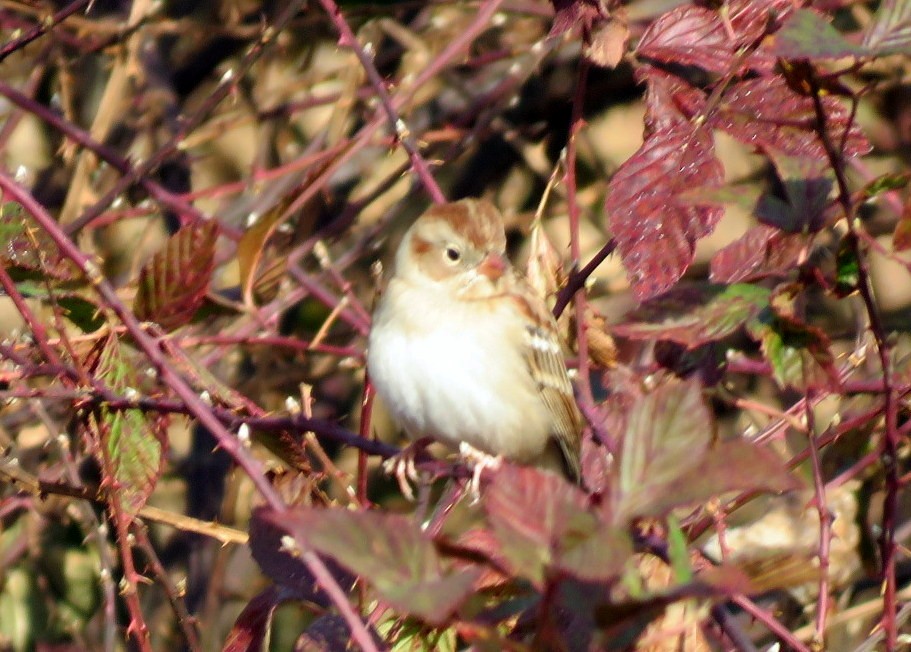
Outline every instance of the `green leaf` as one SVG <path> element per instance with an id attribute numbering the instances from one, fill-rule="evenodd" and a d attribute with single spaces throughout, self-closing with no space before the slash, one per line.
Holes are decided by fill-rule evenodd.
<path id="1" fill-rule="evenodd" d="M 620 470 L 616 485 L 619 516 L 624 519 L 646 516 L 663 516 L 676 507 L 702 502 L 728 491 L 754 489 L 780 491 L 793 488 L 794 484 L 781 461 L 771 453 L 741 440 L 727 441 L 711 446 L 714 429 L 710 414 L 702 399 L 699 384 L 693 381 L 668 380 L 648 394 L 637 399 L 630 410 L 621 445 Z"/>
<path id="2" fill-rule="evenodd" d="M 793 388 L 801 391 L 810 387 L 822 387 L 837 391 L 839 386 L 838 373 L 834 366 L 834 357 L 831 352 L 829 339 L 821 329 L 793 320 L 783 319 L 779 316 L 767 317 L 751 323 L 749 330 L 752 337 L 760 342 L 764 357 L 772 367 L 773 377 L 780 388 Z"/>
<path id="3" fill-rule="evenodd" d="M 688 548 L 688 540 L 683 532 L 679 522 L 672 514 L 667 517 L 668 551 L 669 560 L 674 572 L 675 579 L 678 583 L 683 584 L 693 579 L 693 572 L 690 560 Z"/>
<path id="4" fill-rule="evenodd" d="M 819 13 L 810 9 L 798 9 L 789 16 L 780 30 L 773 36 L 772 50 L 775 55 L 788 59 L 816 59 L 839 58 L 850 56 L 862 56 L 866 54 L 866 50 L 849 42 Z"/>
<path id="5" fill-rule="evenodd" d="M 613 334 L 636 339 L 654 339 L 674 342 L 692 349 L 712 341 L 722 339 L 736 332 L 768 305 L 769 291 L 764 288 L 748 284 L 735 284 L 728 286 L 719 285 L 680 287 L 647 302 L 627 316 L 627 321 L 611 328 Z"/>
<path id="6" fill-rule="evenodd" d="M 851 236 L 847 236 L 840 241 L 836 256 L 836 280 L 835 291 L 837 296 L 842 297 L 848 296 L 854 293 L 858 290 L 860 279 L 860 264 L 856 254 L 856 249 L 852 245 Z"/>
<path id="7" fill-rule="evenodd" d="M 162 468 L 165 442 L 164 423 L 138 410 L 113 410 L 103 407 L 99 410 L 101 418 L 98 424 L 101 435 L 101 462 L 110 490 L 116 492 L 124 509 L 133 514 L 139 511 L 153 491 Z M 97 377 L 118 394 L 127 394 L 137 391 L 139 381 L 138 372 L 140 364 L 113 334 L 108 339 L 101 353 L 96 371 Z"/>
<path id="8" fill-rule="evenodd" d="M 217 224 L 212 220 L 194 222 L 183 227 L 169 239 L 163 250 L 156 253 L 140 272 L 138 292 L 134 302 L 134 312 L 139 320 L 156 322 L 168 332 L 190 321 L 198 308 L 202 305 L 213 271 L 215 247 L 218 231 Z"/>
<path id="9" fill-rule="evenodd" d="M 658 488 L 642 515 L 661 516 L 678 507 L 702 503 L 722 494 L 735 491 L 760 490 L 772 492 L 790 491 L 801 488 L 801 483 L 788 472 L 782 460 L 769 450 L 742 440 L 731 440 L 721 442 L 711 448 L 700 458 L 681 466 L 681 472 L 677 477 Z"/>
<path id="10" fill-rule="evenodd" d="M 880 176 L 869 182 L 861 191 L 861 195 L 866 201 L 873 198 L 884 192 L 901 189 L 907 186 L 911 178 L 911 174 L 907 173 L 888 173 Z"/>
<path id="11" fill-rule="evenodd" d="M 685 472 L 686 465 L 700 460 L 708 448 L 713 429 L 711 416 L 702 399 L 700 386 L 694 381 L 681 382 L 671 381 L 663 384 L 637 400 L 630 410 L 621 446 L 618 486 L 622 513 L 628 517 L 644 513 L 655 500 L 663 487 Z"/>

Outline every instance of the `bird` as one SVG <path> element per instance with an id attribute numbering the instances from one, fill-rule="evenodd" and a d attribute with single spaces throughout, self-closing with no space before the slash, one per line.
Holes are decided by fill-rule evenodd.
<path id="1" fill-rule="evenodd" d="M 564 360 L 555 320 L 544 299 L 507 259 L 505 227 L 500 211 L 488 200 L 471 198 L 429 207 L 407 230 L 396 252 L 391 277 L 374 310 L 367 351 L 367 372 L 376 392 L 396 422 L 413 441 L 435 440 L 473 459 L 487 458 L 487 462 L 475 466 L 476 483 L 482 466 L 496 466 L 501 459 L 558 472 L 578 485 L 581 481 L 580 455 L 582 422 Z M 399 482 L 405 492 L 402 466 L 397 467 Z"/>

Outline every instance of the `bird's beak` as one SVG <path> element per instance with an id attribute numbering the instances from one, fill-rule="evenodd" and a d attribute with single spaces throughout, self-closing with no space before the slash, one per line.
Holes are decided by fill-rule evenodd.
<path id="1" fill-rule="evenodd" d="M 478 267 L 478 273 L 486 277 L 492 281 L 498 281 L 504 274 L 508 267 L 508 263 L 502 254 L 495 252 L 489 252 L 482 260 Z"/>

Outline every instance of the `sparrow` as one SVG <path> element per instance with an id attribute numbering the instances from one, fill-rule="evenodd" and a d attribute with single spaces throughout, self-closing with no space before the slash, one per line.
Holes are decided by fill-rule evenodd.
<path id="1" fill-rule="evenodd" d="M 368 343 L 367 370 L 377 393 L 393 417 L 413 441 L 430 438 L 464 454 L 475 453 L 561 472 L 575 483 L 581 482 L 580 453 L 582 422 L 562 353 L 556 321 L 541 295 L 512 267 L 505 253 L 506 239 L 502 215 L 492 203 L 479 199 L 467 199 L 431 207 L 414 222 L 397 248 L 392 276 L 375 309 Z"/>

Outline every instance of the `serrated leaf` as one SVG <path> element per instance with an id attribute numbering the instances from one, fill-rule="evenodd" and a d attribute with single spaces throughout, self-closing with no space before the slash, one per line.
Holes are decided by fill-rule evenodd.
<path id="1" fill-rule="evenodd" d="M 331 557 L 370 583 L 384 600 L 402 611 L 417 616 L 434 625 L 442 624 L 474 590 L 474 584 L 480 574 L 479 569 L 471 568 L 455 573 L 444 572 L 441 559 L 432 542 L 412 520 L 400 515 L 371 512 L 356 512 L 340 509 L 319 509 L 299 508 L 280 516 L 281 527 L 294 534 L 320 553 Z"/>
<path id="2" fill-rule="evenodd" d="M 684 198 L 684 192 L 692 188 L 721 185 L 722 167 L 715 157 L 711 133 L 707 130 L 680 123 L 654 133 L 632 157 L 623 164 L 611 180 L 605 204 L 609 227 L 618 244 L 618 249 L 634 292 L 639 300 L 645 300 L 664 292 L 677 282 L 692 262 L 697 241 L 712 232 L 722 213 L 722 207 L 692 204 Z"/>
<path id="3" fill-rule="evenodd" d="M 771 50 L 777 56 L 788 59 L 825 59 L 865 55 L 865 48 L 855 45 L 844 38 L 823 15 L 811 9 L 799 9 L 788 17 L 779 31 L 774 35 Z"/>
<path id="4" fill-rule="evenodd" d="M 735 46 L 725 30 L 724 25 L 716 12 L 700 7 L 685 5 L 665 13 L 650 25 L 640 40 L 637 49 L 638 56 L 676 65 L 690 65 L 721 74 L 726 73 L 732 61 Z"/>
<path id="5" fill-rule="evenodd" d="M 797 489 L 802 485 L 788 471 L 783 461 L 769 450 L 742 440 L 731 440 L 718 443 L 710 449 L 699 459 L 686 464 L 679 475 L 663 485 L 650 488 L 649 495 L 640 497 L 636 502 L 638 515 L 661 516 L 678 507 L 701 503 L 724 493 L 736 491 L 759 490 L 778 493 Z"/>
<path id="6" fill-rule="evenodd" d="M 687 465 L 698 462 L 707 451 L 713 429 L 711 416 L 703 401 L 699 385 L 692 381 L 681 382 L 669 381 L 637 399 L 629 412 L 621 444 L 619 471 L 616 481 L 621 513 L 625 518 L 641 514 L 657 499 L 660 488 L 667 485 L 686 471 Z"/>
<path id="7" fill-rule="evenodd" d="M 807 242 L 807 236 L 803 234 L 786 234 L 770 226 L 760 225 L 749 229 L 743 236 L 716 252 L 711 261 L 710 280 L 717 283 L 732 283 L 765 278 L 772 276 L 785 274 L 796 267 L 805 253 Z"/>
<path id="8" fill-rule="evenodd" d="M 20 270 L 37 273 L 55 280 L 71 281 L 81 278 L 81 274 L 75 264 L 61 254 L 57 246 L 44 230 L 38 227 L 29 216 L 25 214 L 20 205 L 14 202 L 7 202 L 0 206 L 0 262 L 11 269 L 11 273 L 14 278 L 18 276 L 12 270 Z"/>
<path id="9" fill-rule="evenodd" d="M 825 150 L 816 132 L 816 115 L 812 98 L 798 94 L 779 76 L 744 80 L 734 85 L 725 93 L 717 111 L 711 118 L 712 124 L 728 133 L 736 139 L 752 147 L 775 150 L 792 157 L 811 158 L 824 162 L 828 160 Z M 830 137 L 835 144 L 841 143 L 847 131 L 843 154 L 849 158 L 870 152 L 871 145 L 856 123 L 851 120 L 851 114 L 838 98 L 825 95 L 822 99 Z"/>
<path id="10" fill-rule="evenodd" d="M 566 573 L 582 580 L 605 581 L 618 575 L 632 550 L 627 534 L 605 521 L 587 507 L 585 494 L 558 475 L 527 467 L 505 466 L 498 472 L 484 497 L 485 510 L 494 533 L 500 544 L 500 551 L 513 571 L 540 587 L 554 574 Z"/>
<path id="11" fill-rule="evenodd" d="M 805 323 L 781 308 L 785 299 L 775 297 L 789 291 L 786 287 L 783 292 L 778 288 L 773 295 L 773 310 L 763 314 L 748 325 L 748 331 L 753 338 L 760 342 L 764 357 L 772 367 L 773 377 L 780 387 L 797 389 L 803 391 L 808 388 L 823 388 L 838 392 L 840 383 L 828 336 L 819 328 Z"/>
<path id="12" fill-rule="evenodd" d="M 643 65 L 636 72 L 637 81 L 646 85 L 645 100 L 646 107 L 645 122 L 647 139 L 650 135 L 663 129 L 678 128 L 681 123 L 686 123 L 704 110 L 706 101 L 705 93 L 688 82 L 669 72 L 652 66 Z"/>
<path id="13" fill-rule="evenodd" d="M 862 44 L 869 54 L 879 56 L 890 54 L 911 54 L 911 3 L 906 0 L 883 0 L 879 6 L 872 22 L 866 31 Z"/>
<path id="14" fill-rule="evenodd" d="M 134 311 L 138 319 L 145 321 L 155 321 L 167 332 L 188 322 L 203 302 L 212 275 L 218 227 L 214 221 L 207 220 L 187 224 L 171 237 L 165 245 L 140 271 L 138 291 L 134 304 Z"/>
<path id="15" fill-rule="evenodd" d="M 763 36 L 769 28 L 770 24 L 783 20 L 796 8 L 792 0 L 763 0 L 759 2 L 755 0 L 729 0 L 719 6 L 718 12 L 722 17 L 726 16 L 734 36 L 734 47 L 739 48 L 746 45 L 750 45 Z"/>
<path id="16" fill-rule="evenodd" d="M 103 407 L 98 411 L 101 417 L 98 425 L 101 436 L 100 459 L 106 480 L 111 491 L 116 492 L 124 509 L 131 514 L 137 513 L 143 506 L 155 487 L 163 465 L 166 440 L 163 422 L 138 410 L 113 410 Z M 128 353 L 115 336 L 110 336 L 101 351 L 95 374 L 107 386 L 117 393 L 124 394 L 135 391 L 139 384 L 138 371 L 141 367 Z"/>
<path id="17" fill-rule="evenodd" d="M 613 334 L 636 339 L 653 339 L 675 342 L 691 349 L 728 336 L 734 333 L 768 306 L 769 293 L 767 289 L 747 284 L 737 284 L 729 286 L 694 286 L 674 289 L 665 294 L 650 300 L 628 315 L 622 323 L 612 326 Z"/>

